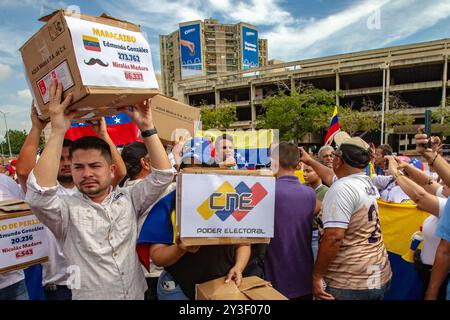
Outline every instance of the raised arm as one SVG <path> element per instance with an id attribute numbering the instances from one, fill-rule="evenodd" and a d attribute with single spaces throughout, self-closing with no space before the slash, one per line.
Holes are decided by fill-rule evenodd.
<path id="1" fill-rule="evenodd" d="M 62 84 L 53 79 L 50 88 L 50 103 L 49 108 L 50 114 L 51 128 L 52 128 L 49 140 L 46 145 L 41 156 L 32 172 L 28 177 L 27 186 L 26 200 L 32 211 L 37 217 L 41 221 L 51 230 L 57 239 L 63 240 L 66 233 L 68 222 L 68 208 L 64 201 L 57 194 L 57 176 L 65 132 L 70 126 L 74 113 L 70 112 L 65 115 L 65 110 L 73 97 L 70 93 L 61 104 L 62 88 Z"/>
<path id="2" fill-rule="evenodd" d="M 439 153 L 440 143 L 440 139 L 437 137 L 431 137 L 431 139 L 425 134 L 423 132 L 423 128 L 419 128 L 419 133 L 415 135 L 416 145 L 416 151 L 422 154 L 429 164 L 435 171 L 447 186 L 450 186 L 450 166 L 447 162 Z M 424 149 L 423 145 L 429 142 L 431 141 L 432 148 Z"/>
<path id="3" fill-rule="evenodd" d="M 134 106 L 131 111 L 127 109 L 122 109 L 136 124 L 140 130 L 143 135 L 143 142 L 145 143 L 151 162 L 153 168 L 159 170 L 166 170 L 171 168 L 171 165 L 164 148 L 157 134 L 152 134 L 151 136 L 147 136 L 144 134 L 150 130 L 155 129 L 153 122 L 150 104 L 150 100 L 146 100 L 141 103 Z"/>
<path id="4" fill-rule="evenodd" d="M 155 132 L 153 122 L 149 101 L 146 100 L 141 103 L 136 105 L 130 110 L 123 108 L 121 110 L 128 114 L 130 118 L 134 121 L 140 130 L 149 156 L 152 167 L 152 172 L 139 183 L 131 187 L 131 195 L 134 207 L 138 216 L 144 213 L 150 205 L 154 203 L 169 185 L 173 181 L 174 171 L 163 146 L 158 136 Z"/>
<path id="5" fill-rule="evenodd" d="M 126 167 L 124 162 L 114 143 L 110 137 L 107 130 L 105 119 L 103 117 L 95 123 L 92 122 L 90 123 L 93 129 L 101 139 L 103 139 L 109 146 L 111 151 L 112 159 L 112 163 L 116 165 L 116 170 L 114 179 L 112 180 L 112 184 L 114 187 L 118 185 L 126 175 Z"/>
<path id="6" fill-rule="evenodd" d="M 31 116 L 32 126 L 30 131 L 22 147 L 18 158 L 16 167 L 16 171 L 18 178 L 20 184 L 24 193 L 26 193 L 26 184 L 30 171 L 35 167 L 38 149 L 41 133 L 48 123 L 48 121 L 40 120 L 38 117 L 36 109 L 32 103 L 31 112 Z"/>
<path id="7" fill-rule="evenodd" d="M 331 186 L 333 182 L 333 178 L 334 174 L 333 170 L 322 164 L 314 159 L 301 147 L 299 147 L 301 155 L 300 160 L 301 161 L 310 166 L 311 166 L 321 179 L 323 184 L 328 185 L 326 186 Z"/>
<path id="8" fill-rule="evenodd" d="M 435 181 L 424 172 L 418 169 L 412 165 L 395 157 L 395 158 L 399 164 L 399 167 L 402 168 L 409 178 L 422 187 L 430 194 L 435 195 L 437 190 L 442 186 Z"/>
<path id="9" fill-rule="evenodd" d="M 61 101 L 62 93 L 62 83 L 53 79 L 50 88 L 50 100 L 49 109 L 51 125 L 51 133 L 48 141 L 44 149 L 40 158 L 35 167 L 34 172 L 37 184 L 42 187 L 51 187 L 57 185 L 57 177 L 60 159 L 62 151 L 64 136 L 69 127 L 74 116 L 74 112 L 65 113 L 66 109 L 70 103 L 72 96 L 71 92 L 62 103 Z"/>
<path id="10" fill-rule="evenodd" d="M 397 162 L 394 157 L 390 156 L 384 156 L 389 162 L 389 170 L 391 174 L 396 180 L 397 183 L 404 192 L 416 203 L 419 208 L 432 214 L 436 216 L 439 216 L 440 207 L 438 198 L 436 196 L 429 193 L 422 187 L 407 177 L 399 170 L 399 166 Z"/>

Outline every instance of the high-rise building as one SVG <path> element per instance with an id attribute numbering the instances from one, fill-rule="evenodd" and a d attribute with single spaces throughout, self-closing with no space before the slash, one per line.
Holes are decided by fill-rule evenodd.
<path id="1" fill-rule="evenodd" d="M 173 83 L 198 76 L 218 75 L 230 72 L 234 72 L 268 65 L 267 52 L 268 48 L 267 39 L 259 39 L 257 27 L 242 22 L 235 24 L 221 24 L 215 19 L 206 19 L 200 22 L 200 20 L 180 23 L 179 29 L 167 35 L 160 35 L 161 79 L 162 85 L 161 90 L 165 95 L 173 96 Z"/>

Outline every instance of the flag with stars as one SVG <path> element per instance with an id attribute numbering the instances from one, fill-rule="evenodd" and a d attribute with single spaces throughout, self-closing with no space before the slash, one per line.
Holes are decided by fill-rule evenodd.
<path id="1" fill-rule="evenodd" d="M 116 115 L 109 117 L 105 117 L 108 133 L 116 146 L 125 145 L 137 140 L 138 140 L 138 129 L 137 127 L 128 115 L 122 112 Z M 66 133 L 65 137 L 71 140 L 75 140 L 81 137 L 86 136 L 97 136 L 96 134 L 89 124 L 83 123 L 73 123 L 69 129 Z"/>
<path id="2" fill-rule="evenodd" d="M 263 129 L 261 130 L 229 130 L 225 131 L 211 130 L 204 131 L 200 130 L 196 131 L 196 136 L 201 137 L 205 137 L 209 139 L 213 142 L 221 135 L 226 134 L 233 138 L 234 152 L 237 168 L 238 169 L 243 169 L 254 170 L 259 166 L 267 166 L 270 162 L 270 146 L 274 139 L 274 132 L 271 130 Z"/>

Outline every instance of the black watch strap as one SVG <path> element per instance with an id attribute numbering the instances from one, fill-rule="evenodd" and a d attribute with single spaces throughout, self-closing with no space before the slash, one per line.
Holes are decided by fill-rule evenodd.
<path id="1" fill-rule="evenodd" d="M 149 137 L 157 133 L 157 132 L 156 128 L 151 128 L 153 129 L 146 130 L 141 132 L 142 137 Z"/>

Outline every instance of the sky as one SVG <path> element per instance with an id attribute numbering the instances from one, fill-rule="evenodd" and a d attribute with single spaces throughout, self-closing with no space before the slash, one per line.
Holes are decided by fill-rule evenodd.
<path id="1" fill-rule="evenodd" d="M 268 39 L 269 59 L 290 61 L 420 42 L 450 38 L 450 0 L 266 0 L 114 0 L 68 1 L 32 0 L 0 0 L 0 110 L 6 112 L 8 129 L 29 130 L 31 127 L 30 113 L 31 95 L 24 74 L 21 56 L 18 50 L 43 24 L 38 19 L 56 9 L 77 6 L 82 14 L 99 15 L 104 12 L 115 17 L 139 24 L 147 35 L 150 44 L 155 72 L 160 72 L 159 34 L 168 34 L 176 30 L 180 22 L 210 18 L 216 18 L 222 23 L 231 23 L 246 22 L 257 26 L 261 37 Z M 4 139 L 5 129 L 4 120 L 0 114 L 0 142 Z"/>

